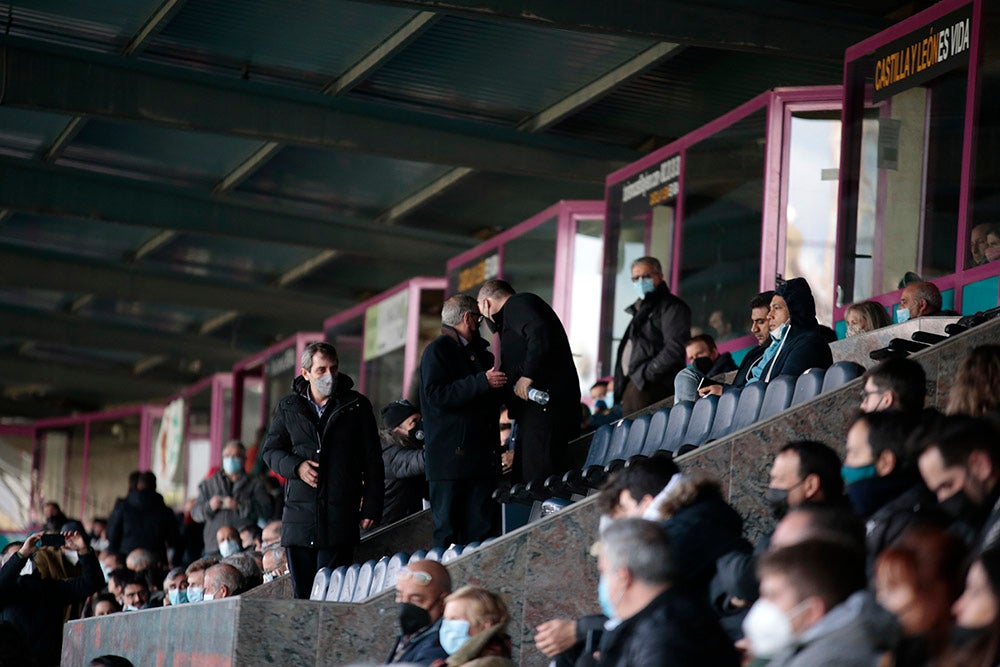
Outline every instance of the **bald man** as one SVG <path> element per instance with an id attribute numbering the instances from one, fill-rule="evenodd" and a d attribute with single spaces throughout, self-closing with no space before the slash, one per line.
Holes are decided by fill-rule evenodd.
<path id="1" fill-rule="evenodd" d="M 204 581 L 204 601 L 221 599 L 238 595 L 243 577 L 238 569 L 231 565 L 220 563 L 211 567 L 205 572 Z"/>
<path id="2" fill-rule="evenodd" d="M 450 576 L 444 566 L 434 561 L 422 560 L 410 564 L 400 570 L 396 586 L 396 600 L 400 605 L 400 632 L 395 645 L 386 662 L 428 665 L 438 659 L 446 660 L 449 654 L 440 646 L 439 635 L 444 608 L 444 600 L 451 592 L 452 588 Z"/>

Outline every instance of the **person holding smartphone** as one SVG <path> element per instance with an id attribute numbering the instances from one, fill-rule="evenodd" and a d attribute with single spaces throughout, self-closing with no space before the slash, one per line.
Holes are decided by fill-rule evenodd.
<path id="1" fill-rule="evenodd" d="M 104 580 L 98 559 L 80 532 L 33 533 L 23 542 L 11 542 L 0 555 L 0 623 L 9 622 L 18 630 L 30 648 L 35 663 L 41 665 L 59 664 L 61 655 L 62 628 L 67 606 L 80 603 L 103 587 Z M 69 579 L 58 578 L 61 560 L 60 547 L 78 553 L 82 575 Z M 44 552 L 45 558 L 38 557 L 40 550 Z M 60 556 L 54 560 L 49 554 Z"/>

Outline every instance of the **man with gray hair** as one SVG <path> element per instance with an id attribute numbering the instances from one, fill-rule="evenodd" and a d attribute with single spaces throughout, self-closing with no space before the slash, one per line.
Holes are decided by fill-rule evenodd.
<path id="1" fill-rule="evenodd" d="M 488 344 L 479 334 L 480 313 L 475 298 L 460 293 L 447 299 L 442 310 L 442 333 L 424 351 L 420 366 L 420 404 L 424 420 L 426 467 L 431 507 L 434 520 L 434 545 L 443 547 L 483 540 L 493 534 L 495 507 L 491 497 L 500 474 L 499 429 L 499 409 L 507 376 L 494 368 L 494 357 L 488 350 Z"/>
<path id="2" fill-rule="evenodd" d="M 685 343 L 691 338 L 691 310 L 685 302 L 671 293 L 664 279 L 660 262 L 655 257 L 641 257 L 633 262 L 631 268 L 632 281 L 638 300 L 626 309 L 632 318 L 619 344 L 615 376 L 615 391 L 621 397 L 623 414 L 627 416 L 672 395 L 675 375 L 685 367 Z"/>
<path id="3" fill-rule="evenodd" d="M 208 569 L 205 574 L 204 591 L 204 600 L 208 601 L 236 596 L 243 592 L 243 576 L 237 568 L 227 563 L 220 563 Z"/>
<path id="4" fill-rule="evenodd" d="M 734 667 L 740 663 L 735 649 L 703 597 L 673 588 L 673 566 L 667 536 L 658 524 L 641 519 L 628 518 L 614 521 L 601 532 L 598 561 L 601 578 L 598 595 L 603 611 L 611 620 L 600 640 L 598 665 L 621 667 L 698 666 L 705 665 Z"/>
<path id="5" fill-rule="evenodd" d="M 245 471 L 246 449 L 239 441 L 234 440 L 227 443 L 222 451 L 221 467 L 212 475 L 199 484 L 198 497 L 191 510 L 191 516 L 196 522 L 204 524 L 204 554 L 219 555 L 220 549 L 216 535 L 222 526 L 232 526 L 238 531 L 257 524 L 260 520 L 269 518 L 272 508 L 272 501 L 261 479 L 248 475 Z"/>
<path id="6" fill-rule="evenodd" d="M 272 417 L 270 429 L 262 447 L 262 457 L 269 467 L 287 480 L 280 542 L 287 550 L 287 560 L 297 599 L 309 599 L 315 572 L 324 567 L 332 568 L 353 563 L 353 548 L 359 543 L 361 529 L 370 530 L 382 515 L 384 472 L 380 444 L 372 406 L 368 399 L 352 389 L 353 380 L 340 372 L 336 349 L 324 341 L 307 345 L 301 358 L 301 374 L 292 381 L 292 393 L 280 401 Z"/>

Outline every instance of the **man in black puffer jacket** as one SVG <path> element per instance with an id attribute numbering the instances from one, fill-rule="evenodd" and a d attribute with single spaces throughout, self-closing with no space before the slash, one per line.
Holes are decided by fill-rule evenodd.
<path id="1" fill-rule="evenodd" d="M 135 473 L 136 487 L 130 490 L 126 497 L 118 500 L 110 516 L 107 531 L 110 551 L 126 556 L 136 549 L 146 549 L 152 553 L 160 565 L 167 565 L 167 549 L 179 545 L 179 526 L 175 516 L 156 489 L 156 476 L 150 471 Z"/>
<path id="2" fill-rule="evenodd" d="M 338 357 L 335 347 L 323 341 L 306 346 L 301 359 L 302 375 L 293 380 L 293 392 L 281 400 L 274 413 L 270 429 L 263 446 L 263 458 L 270 468 L 287 479 L 281 544 L 286 547 L 288 565 L 297 599 L 309 599 L 313 578 L 320 568 L 350 564 L 362 529 L 371 529 L 382 515 L 384 472 L 377 429 L 371 404 L 368 399 L 352 389 L 353 381 L 347 376 L 338 373 Z"/>

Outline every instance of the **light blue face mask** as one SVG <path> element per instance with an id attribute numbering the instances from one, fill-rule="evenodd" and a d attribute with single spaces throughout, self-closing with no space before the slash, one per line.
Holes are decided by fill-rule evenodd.
<path id="1" fill-rule="evenodd" d="M 901 324 L 907 322 L 910 318 L 911 315 L 909 309 L 905 308 L 901 306 L 897 306 L 896 313 L 896 322 Z"/>
<path id="2" fill-rule="evenodd" d="M 469 633 L 470 625 L 468 621 L 457 619 L 443 619 L 439 634 L 439 641 L 443 649 L 450 655 L 456 652 L 470 637 Z"/>
<path id="3" fill-rule="evenodd" d="M 647 294 L 652 293 L 655 289 L 652 278 L 640 278 L 632 281 L 633 288 L 640 299 L 644 299 Z"/>
<path id="4" fill-rule="evenodd" d="M 202 587 L 198 587 L 190 586 L 187 590 L 187 597 L 189 602 L 192 603 L 202 602 L 204 598 L 204 590 Z"/>
<path id="5" fill-rule="evenodd" d="M 240 471 L 243 467 L 243 463 L 241 459 L 237 457 L 224 457 L 222 461 L 222 466 L 225 473 L 231 475 Z"/>
<path id="6" fill-rule="evenodd" d="M 173 589 L 168 591 L 168 597 L 171 606 L 177 606 L 188 602 L 187 589 Z"/>
<path id="7" fill-rule="evenodd" d="M 603 613 L 610 619 L 615 619 L 617 618 L 614 606 L 610 598 L 610 594 L 606 577 L 602 575 L 599 580 L 598 591 L 599 603 Z"/>

